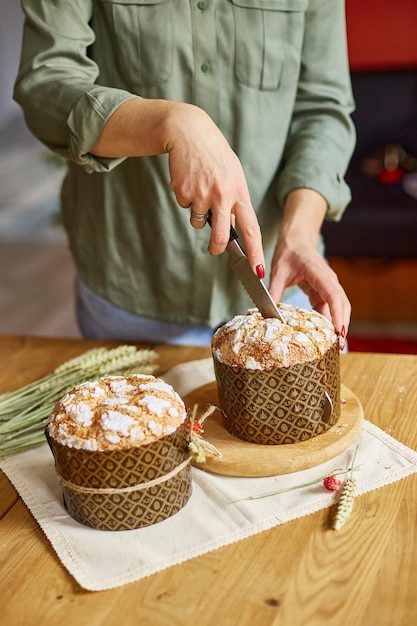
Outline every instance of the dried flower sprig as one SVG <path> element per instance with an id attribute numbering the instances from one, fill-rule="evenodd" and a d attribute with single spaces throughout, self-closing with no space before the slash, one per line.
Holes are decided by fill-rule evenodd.
<path id="1" fill-rule="evenodd" d="M 288 492 L 322 483 L 327 488 L 325 484 L 326 479 L 332 476 L 342 475 L 352 471 L 357 471 L 361 468 L 358 466 L 352 468 L 337 470 L 323 477 L 304 483 L 295 485 L 291 487 L 273 491 L 245 497 L 243 500 L 254 500 L 277 495 Z M 333 491 L 336 489 L 330 489 Z"/>
<path id="2" fill-rule="evenodd" d="M 188 434 L 188 447 L 191 455 L 197 463 L 205 463 L 206 459 L 205 453 L 211 454 L 213 456 L 222 457 L 221 453 L 211 444 L 202 437 L 203 429 L 203 425 L 205 421 L 217 408 L 211 404 L 198 420 L 196 418 L 198 407 L 198 405 L 194 405 L 192 412 L 185 426 L 185 429 Z"/>
<path id="3" fill-rule="evenodd" d="M 12 454 L 45 442 L 44 431 L 46 422 L 56 403 L 64 394 L 75 386 L 85 381 L 111 375 L 126 375 L 134 373 L 150 374 L 155 371 L 157 355 L 155 351 L 146 349 L 139 349 L 134 346 L 122 345 L 115 348 L 109 349 L 104 347 L 92 349 L 74 358 L 68 360 L 59 366 L 51 373 L 15 391 L 0 394 L 0 455 Z"/>
<path id="4" fill-rule="evenodd" d="M 262 498 L 278 495 L 299 489 L 322 483 L 325 488 L 331 491 L 337 491 L 340 487 L 340 481 L 336 477 L 336 476 L 355 472 L 359 470 L 361 466 L 354 466 L 353 464 L 356 458 L 357 447 L 350 467 L 346 469 L 338 469 L 317 479 L 290 487 L 245 497 L 235 502 L 241 501 L 261 499 Z"/>
<path id="5" fill-rule="evenodd" d="M 335 530 L 339 530 L 344 524 L 350 515 L 353 508 L 354 500 L 356 489 L 356 480 L 353 476 L 349 476 L 345 481 L 338 505 L 337 511 L 332 524 L 332 528 Z"/>
<path id="6" fill-rule="evenodd" d="M 357 482 L 350 469 L 350 476 L 345 480 L 340 497 L 340 498 L 335 516 L 333 520 L 332 527 L 335 530 L 339 530 L 347 520 L 350 515 L 353 508 L 354 501 L 356 490 Z M 356 447 L 355 453 L 352 462 L 352 466 L 355 461 L 358 447 Z"/>

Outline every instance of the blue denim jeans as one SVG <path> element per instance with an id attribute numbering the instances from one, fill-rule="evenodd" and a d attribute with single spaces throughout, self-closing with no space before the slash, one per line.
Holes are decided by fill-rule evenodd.
<path id="1" fill-rule="evenodd" d="M 84 337 L 89 338 L 152 343 L 163 343 L 181 345 L 210 346 L 212 337 L 215 330 L 207 326 L 190 323 L 172 323 L 160 321 L 128 312 L 113 305 L 89 289 L 78 279 L 76 285 L 76 310 L 79 327 Z M 311 308 L 308 298 L 300 289 L 295 294 L 285 302 L 307 310 Z"/>

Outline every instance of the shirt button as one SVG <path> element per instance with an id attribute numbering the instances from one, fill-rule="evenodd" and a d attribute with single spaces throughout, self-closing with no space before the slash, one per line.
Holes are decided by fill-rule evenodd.
<path id="1" fill-rule="evenodd" d="M 197 3 L 197 7 L 202 11 L 206 10 L 207 8 L 208 3 L 204 1 L 200 1 Z"/>
<path id="2" fill-rule="evenodd" d="M 201 71 L 204 73 L 206 73 L 210 71 L 211 70 L 211 66 L 210 63 L 206 62 L 204 62 L 201 66 Z"/>

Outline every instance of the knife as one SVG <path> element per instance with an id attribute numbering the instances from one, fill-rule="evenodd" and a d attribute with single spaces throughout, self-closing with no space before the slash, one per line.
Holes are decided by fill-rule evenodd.
<path id="1" fill-rule="evenodd" d="M 276 305 L 263 281 L 256 276 L 251 267 L 247 256 L 240 243 L 237 233 L 234 228 L 230 225 L 230 233 L 229 242 L 226 248 L 229 256 L 229 263 L 237 277 L 241 282 L 261 314 L 265 318 L 278 318 L 284 323 L 286 322 Z M 209 215 L 207 221 L 211 227 L 211 213 L 209 210 Z"/>

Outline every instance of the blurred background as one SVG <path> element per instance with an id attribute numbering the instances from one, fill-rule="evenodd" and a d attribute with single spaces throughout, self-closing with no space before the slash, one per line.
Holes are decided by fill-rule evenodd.
<path id="1" fill-rule="evenodd" d="M 49 153 L 27 130 L 19 107 L 11 98 L 19 61 L 23 16 L 18 0 L 1 0 L 0 7 L 0 334 L 25 334 L 68 337 L 79 336 L 72 303 L 72 293 L 75 273 L 64 233 L 57 218 L 59 210 L 59 191 L 65 169 L 50 157 Z"/>
<path id="2" fill-rule="evenodd" d="M 349 55 L 356 106 L 354 118 L 358 133 L 358 143 L 348 174 L 353 200 L 340 223 L 326 223 L 324 229 L 329 261 L 338 274 L 352 302 L 352 322 L 349 338 L 349 350 L 417 353 L 417 0 L 346 0 Z M 18 0 L 1 0 L 0 9 L 0 333 L 72 337 L 79 336 L 73 309 L 72 294 L 75 273 L 65 236 L 59 223 L 59 190 L 65 170 L 26 129 L 19 107 L 12 101 L 12 90 L 18 66 L 23 17 Z"/>

